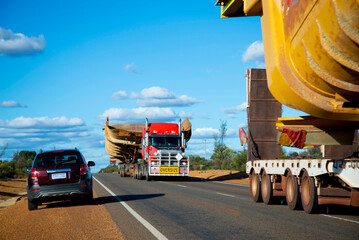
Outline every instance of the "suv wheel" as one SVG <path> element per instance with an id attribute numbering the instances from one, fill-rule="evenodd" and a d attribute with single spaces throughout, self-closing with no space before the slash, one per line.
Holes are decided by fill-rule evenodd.
<path id="1" fill-rule="evenodd" d="M 30 210 L 36 210 L 38 208 L 38 204 L 36 203 L 34 203 L 29 200 L 28 201 L 28 210 L 32 211 Z"/>
<path id="2" fill-rule="evenodd" d="M 93 202 L 93 192 L 92 190 L 88 196 L 86 196 L 86 202 L 90 204 Z"/>

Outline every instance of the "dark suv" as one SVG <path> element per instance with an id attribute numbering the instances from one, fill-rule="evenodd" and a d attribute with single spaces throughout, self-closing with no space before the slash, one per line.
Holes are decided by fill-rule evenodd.
<path id="1" fill-rule="evenodd" d="M 36 157 L 31 168 L 27 183 L 28 209 L 33 210 L 37 209 L 39 203 L 58 200 L 71 199 L 77 197 L 81 197 L 89 201 L 92 201 L 93 197 L 92 176 L 89 167 L 95 166 L 95 162 L 89 161 L 87 165 L 85 160 L 81 153 L 76 149 L 72 150 L 57 150 L 39 153 Z"/>

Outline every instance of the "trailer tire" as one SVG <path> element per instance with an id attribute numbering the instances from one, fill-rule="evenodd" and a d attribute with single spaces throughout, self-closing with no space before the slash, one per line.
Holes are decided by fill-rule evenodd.
<path id="1" fill-rule="evenodd" d="M 317 211 L 318 207 L 318 203 L 317 188 L 316 189 L 314 178 L 309 176 L 309 175 L 306 170 L 305 172 L 304 170 L 301 181 L 301 200 L 304 211 L 309 214 L 314 213 Z"/>
<path id="2" fill-rule="evenodd" d="M 137 165 L 134 166 L 133 174 L 133 178 L 136 179 L 137 179 L 137 175 L 138 169 Z"/>
<path id="3" fill-rule="evenodd" d="M 300 190 L 297 177 L 295 176 L 289 171 L 287 175 L 286 182 L 286 190 L 285 188 L 286 194 L 286 201 L 289 208 L 289 209 L 294 210 L 299 209 L 301 205 L 300 206 L 301 203 Z"/>
<path id="4" fill-rule="evenodd" d="M 262 201 L 261 190 L 261 184 L 260 180 L 259 175 L 258 175 L 254 173 L 250 175 L 250 192 L 253 198 L 253 201 L 256 202 L 260 202 Z"/>
<path id="5" fill-rule="evenodd" d="M 138 180 L 142 180 L 143 177 L 142 173 L 143 169 L 144 168 L 140 167 L 138 173 Z"/>
<path id="6" fill-rule="evenodd" d="M 270 175 L 266 174 L 265 170 L 262 175 L 261 187 L 261 191 L 263 202 L 268 205 L 272 203 L 273 201 L 273 183 Z"/>

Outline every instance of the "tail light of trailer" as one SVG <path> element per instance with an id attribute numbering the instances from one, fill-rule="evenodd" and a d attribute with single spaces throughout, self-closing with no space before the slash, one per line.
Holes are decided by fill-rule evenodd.
<path id="1" fill-rule="evenodd" d="M 30 174 L 33 185 L 37 185 L 39 184 L 38 179 L 38 173 L 36 169 L 37 168 L 32 168 L 30 172 Z"/>
<path id="2" fill-rule="evenodd" d="M 81 164 L 80 167 L 80 175 L 84 175 L 87 174 L 88 170 L 88 169 L 86 164 Z"/>
<path id="3" fill-rule="evenodd" d="M 181 161 L 181 165 L 184 166 L 188 165 L 187 164 L 187 161 Z"/>
<path id="4" fill-rule="evenodd" d="M 151 161 L 151 165 L 158 165 L 158 161 Z"/>

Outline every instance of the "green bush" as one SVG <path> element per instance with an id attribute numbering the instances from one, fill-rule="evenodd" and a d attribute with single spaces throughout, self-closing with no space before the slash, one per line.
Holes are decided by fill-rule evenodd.
<path id="1" fill-rule="evenodd" d="M 0 159 L 0 178 L 13 178 L 15 174 L 15 166 L 13 162 L 1 161 Z"/>
<path id="2" fill-rule="evenodd" d="M 118 166 L 114 164 L 112 164 L 106 167 L 107 168 L 103 168 L 98 172 L 101 173 L 110 173 L 117 172 L 118 170 Z"/>
<path id="3" fill-rule="evenodd" d="M 32 166 L 33 161 L 35 156 L 36 156 L 36 152 L 34 151 L 22 151 L 14 153 L 13 159 L 12 161 L 15 167 L 15 172 L 14 177 L 17 178 L 25 177 L 28 175 L 27 171 L 27 167 Z"/>

